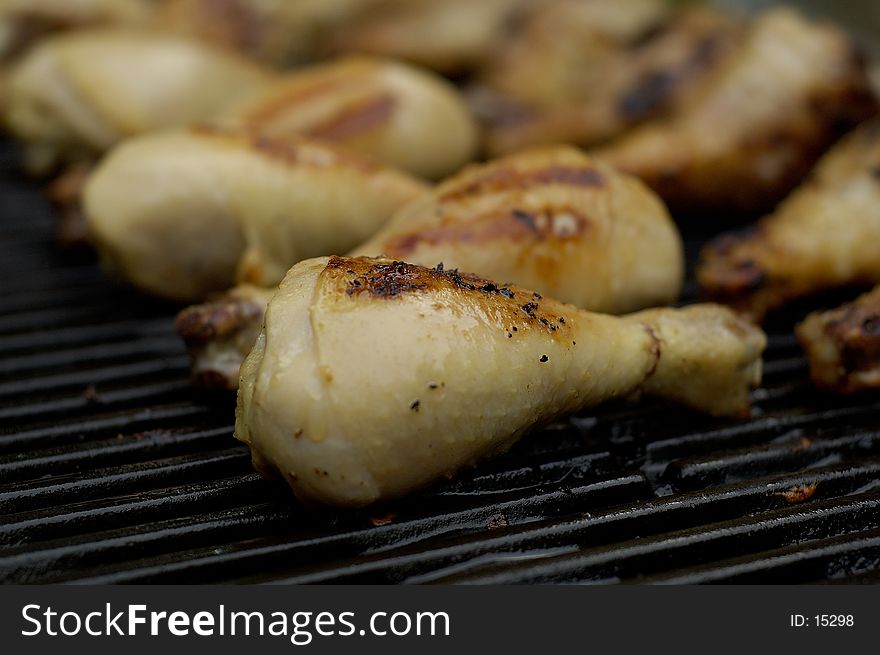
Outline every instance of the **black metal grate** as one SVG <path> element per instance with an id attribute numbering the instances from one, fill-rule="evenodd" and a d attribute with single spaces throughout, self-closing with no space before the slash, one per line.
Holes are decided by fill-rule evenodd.
<path id="1" fill-rule="evenodd" d="M 721 422 L 657 403 L 619 403 L 531 435 L 505 455 L 452 481 L 386 507 L 341 514 L 311 513 L 296 505 L 288 493 L 253 474 L 246 449 L 232 439 L 233 398 L 214 398 L 190 389 L 186 355 L 170 324 L 176 308 L 151 301 L 109 282 L 94 262 L 58 253 L 52 245 L 52 220 L 37 188 L 16 173 L 17 161 L 7 147 L 0 163 L 0 577 L 5 582 L 213 582 L 236 581 L 348 582 L 744 582 L 877 581 L 880 564 L 880 397 L 836 399 L 815 392 L 806 378 L 806 368 L 785 316 L 772 325 L 764 388 L 755 392 L 756 415 L 749 422 Z M 789 491 L 805 485 L 815 493 L 798 503 Z"/>

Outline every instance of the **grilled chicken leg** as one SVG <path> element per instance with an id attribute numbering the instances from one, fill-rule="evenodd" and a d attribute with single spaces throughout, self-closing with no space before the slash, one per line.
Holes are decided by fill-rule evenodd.
<path id="1" fill-rule="evenodd" d="M 301 135 L 336 143 L 370 156 L 381 162 L 424 177 L 435 179 L 451 173 L 473 158 L 478 144 L 477 125 L 462 97 L 453 86 L 435 74 L 399 62 L 366 57 L 349 57 L 327 63 L 303 68 L 283 77 L 255 97 L 246 100 L 218 119 L 223 124 L 240 125 L 267 137 Z"/>
<path id="2" fill-rule="evenodd" d="M 197 301 L 242 282 L 266 286 L 277 284 L 292 264 L 302 259 L 332 252 L 344 253 L 376 231 L 399 207 L 426 191 L 427 186 L 417 179 L 324 144 L 296 138 L 263 138 L 244 131 L 210 128 L 197 128 L 146 135 L 127 141 L 108 155 L 91 176 L 84 191 L 84 207 L 90 234 L 109 266 L 146 291 L 174 300 Z"/>
<path id="3" fill-rule="evenodd" d="M 447 268 L 457 268 L 526 287 L 588 310 L 616 314 L 673 302 L 681 290 L 684 272 L 683 246 L 676 227 L 660 199 L 640 181 L 590 157 L 573 147 L 554 147 L 528 151 L 470 167 L 437 186 L 432 193 L 400 210 L 378 233 L 350 253 L 354 255 L 385 256 L 427 266 L 443 263 Z"/>
<path id="4" fill-rule="evenodd" d="M 877 108 L 862 62 L 844 34 L 831 25 L 811 23 L 789 9 L 773 9 L 759 16 L 740 50 L 706 82 L 700 93 L 668 120 L 659 120 L 635 129 L 597 153 L 621 169 L 641 177 L 677 211 L 767 211 L 802 179 L 827 146 L 843 131 L 872 115 Z"/>
<path id="5" fill-rule="evenodd" d="M 797 328 L 797 334 L 810 362 L 811 378 L 820 388 L 845 393 L 880 388 L 880 285 L 871 292 L 864 294 L 854 301 L 831 311 L 811 313 Z"/>
<path id="6" fill-rule="evenodd" d="M 472 88 L 469 95 L 478 114 L 483 118 L 485 147 L 490 154 L 503 154 L 539 144 L 566 143 L 591 146 L 610 139 L 638 123 L 667 114 L 686 105 L 736 49 L 744 32 L 741 22 L 716 9 L 705 6 L 691 7 L 664 17 L 666 3 L 640 0 L 593 2 L 573 1 L 553 3 L 546 11 L 536 12 L 521 37 L 511 39 Z"/>
<path id="7" fill-rule="evenodd" d="M 268 306 L 264 329 L 242 368 L 235 436 L 250 445 L 257 468 L 282 474 L 300 499 L 338 506 L 358 506 L 398 496 L 506 448 L 529 428 L 571 412 L 638 391 L 682 402 L 713 414 L 740 416 L 749 412 L 748 387 L 759 382 L 764 333 L 719 306 L 703 305 L 681 310 L 652 310 L 624 318 L 589 313 L 523 289 L 440 268 L 430 269 L 387 259 L 324 257 L 293 266 Z"/>
<path id="8" fill-rule="evenodd" d="M 359 255 L 383 255 L 430 267 L 440 264 L 519 284 L 588 310 L 616 314 L 674 302 L 681 288 L 684 267 L 682 245 L 675 226 L 660 200 L 641 182 L 592 159 L 574 148 L 558 147 L 527 152 L 469 168 L 438 186 L 432 193 L 400 210 L 386 227 L 352 252 Z M 249 349 L 241 349 L 247 338 L 256 339 L 268 293 L 250 288 L 235 290 L 212 302 L 182 311 L 177 326 L 193 357 L 195 382 L 235 389 L 239 377 L 233 362 L 241 362 Z"/>
<path id="9" fill-rule="evenodd" d="M 880 283 L 880 120 L 874 120 L 859 128 L 833 148 L 820 162 L 809 180 L 789 197 L 775 212 L 744 232 L 721 236 L 706 247 L 698 268 L 698 280 L 707 295 L 734 306 L 760 321 L 766 313 L 794 299 L 829 288 L 860 283 Z"/>
<path id="10" fill-rule="evenodd" d="M 45 173 L 59 162 L 93 159 L 124 138 L 160 128 L 184 125 L 209 118 L 233 101 L 239 102 L 273 79 L 273 74 L 233 54 L 175 36 L 122 29 L 95 29 L 47 38 L 26 54 L 11 70 L 6 91 L 5 122 L 13 135 L 25 142 L 28 168 L 35 173 Z"/>

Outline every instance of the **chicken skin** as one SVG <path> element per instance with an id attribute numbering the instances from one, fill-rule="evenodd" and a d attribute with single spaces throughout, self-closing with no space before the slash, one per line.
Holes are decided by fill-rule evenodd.
<path id="1" fill-rule="evenodd" d="M 328 30 L 342 28 L 365 12 L 370 12 L 388 0 L 164 0 L 156 7 L 154 21 L 159 28 L 209 41 L 243 53 L 247 56 L 274 66 L 283 67 L 300 64 L 313 58 L 327 36 Z"/>
<path id="2" fill-rule="evenodd" d="M 403 60 L 447 74 L 462 73 L 479 67 L 499 44 L 503 37 L 508 24 L 530 5 L 547 3 L 525 0 L 428 0 L 386 0 L 375 3 L 370 12 L 363 12 L 326 33 L 325 51 L 341 53 L 366 53 Z"/>
<path id="3" fill-rule="evenodd" d="M 84 208 L 90 235 L 109 267 L 137 286 L 153 294 L 180 301 L 198 301 L 243 281 L 262 286 L 276 285 L 294 262 L 321 254 L 347 251 L 377 230 L 401 206 L 428 190 L 425 184 L 415 178 L 319 142 L 296 138 L 267 138 L 239 130 L 211 128 L 192 128 L 146 135 L 126 141 L 101 162 L 85 185 Z"/>
<path id="4" fill-rule="evenodd" d="M 738 52 L 708 80 L 695 98 L 669 118 L 646 123 L 596 153 L 621 169 L 639 176 L 658 192 L 675 212 L 767 212 L 802 179 L 825 149 L 843 132 L 873 114 L 877 108 L 862 61 L 843 33 L 829 24 L 810 22 L 790 9 L 772 9 L 758 16 Z"/>
<path id="5" fill-rule="evenodd" d="M 243 126 L 269 137 L 297 134 L 333 142 L 419 176 L 435 179 L 451 173 L 473 158 L 478 144 L 477 124 L 462 97 L 453 86 L 435 74 L 395 61 L 364 57 L 351 57 L 302 69 L 285 76 L 262 93 L 234 108 L 221 122 Z"/>
<path id="6" fill-rule="evenodd" d="M 175 329 L 185 341 L 192 360 L 192 379 L 196 386 L 212 389 L 237 390 L 241 364 L 252 348 L 259 334 L 268 302 L 275 290 L 242 283 L 216 299 L 203 304 L 191 306 L 180 312 L 175 321 Z"/>
<path id="7" fill-rule="evenodd" d="M 778 207 L 775 212 L 744 231 L 721 236 L 704 248 L 697 270 L 698 281 L 708 296 L 731 305 L 760 322 L 770 311 L 798 298 L 831 288 L 859 284 L 880 283 L 880 119 L 874 119 L 860 127 L 831 149 L 821 160 L 808 180 Z"/>
<path id="8" fill-rule="evenodd" d="M 679 296 L 684 270 L 682 244 L 676 228 L 660 200 L 638 180 L 619 173 L 572 147 L 557 147 L 526 152 L 469 168 L 436 187 L 432 193 L 402 208 L 386 226 L 351 253 L 357 255 L 383 255 L 430 267 L 442 264 L 531 288 L 588 310 L 616 314 L 673 302 Z M 256 289 L 237 289 L 210 303 L 183 311 L 177 329 L 191 350 L 196 384 L 233 388 L 238 384 L 237 367 L 249 350 L 241 347 L 249 337 L 253 345 L 267 298 L 255 299 Z"/>
<path id="9" fill-rule="evenodd" d="M 54 32 L 108 25 L 133 26 L 146 24 L 152 15 L 149 0 L 0 0 L 0 60 L 14 56 L 25 50 L 39 39 Z"/>
<path id="10" fill-rule="evenodd" d="M 5 121 L 13 135 L 25 142 L 28 169 L 41 174 L 60 162 L 93 159 L 124 138 L 165 127 L 184 125 L 211 117 L 227 103 L 253 93 L 273 79 L 270 73 L 235 55 L 178 37 L 137 31 L 105 29 L 76 32 L 46 39 L 29 52 L 12 70 L 8 82 Z"/>
<path id="11" fill-rule="evenodd" d="M 241 370 L 235 436 L 250 445 L 257 469 L 282 475 L 302 501 L 339 506 L 361 506 L 405 494 L 506 448 L 531 427 L 609 399 L 642 392 L 680 402 L 716 415 L 739 416 L 749 413 L 749 388 L 759 382 L 765 335 L 721 306 L 705 305 L 682 309 L 652 310 L 623 318 L 592 314 L 529 291 L 439 267 L 431 269 L 388 259 L 324 257 L 299 263 L 291 269 L 268 305 L 264 328 Z"/>
<path id="12" fill-rule="evenodd" d="M 689 8 L 665 17 L 657 12 L 658 3 L 629 1 L 624 3 L 564 2 L 553 5 L 548 11 L 537 13 L 520 38 L 515 38 L 488 67 L 469 95 L 485 125 L 485 148 L 494 156 L 537 144 L 568 143 L 592 147 L 645 120 L 667 114 L 685 105 L 740 44 L 744 28 L 740 21 L 717 9 L 706 7 Z M 630 9 L 625 21 L 618 20 L 626 7 Z"/>
<path id="13" fill-rule="evenodd" d="M 854 301 L 829 311 L 811 313 L 797 328 L 797 335 L 810 363 L 811 378 L 819 388 L 845 394 L 870 389 L 880 388 L 880 285 L 872 291 L 862 295 Z"/>
<path id="14" fill-rule="evenodd" d="M 559 146 L 533 150 L 469 167 L 437 186 L 431 194 L 401 210 L 382 230 L 351 253 L 355 255 L 381 255 L 427 266 L 442 264 L 538 290 L 558 299 L 592 311 L 616 314 L 673 302 L 680 292 L 684 273 L 683 247 L 676 227 L 660 199 L 637 179 L 626 175 L 572 147 Z"/>

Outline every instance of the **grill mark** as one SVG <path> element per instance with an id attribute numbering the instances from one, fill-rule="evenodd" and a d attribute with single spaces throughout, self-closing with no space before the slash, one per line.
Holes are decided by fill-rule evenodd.
<path id="1" fill-rule="evenodd" d="M 399 234 L 389 238 L 382 247 L 383 255 L 405 258 L 423 245 L 434 246 L 449 242 L 477 244 L 489 243 L 502 238 L 517 242 L 538 242 L 553 239 L 566 240 L 579 238 L 589 229 L 590 223 L 589 219 L 572 208 L 564 207 L 535 213 L 517 209 L 499 213 L 493 213 L 462 222 L 450 222 L 404 234 Z"/>
<path id="2" fill-rule="evenodd" d="M 271 121 L 291 108 L 305 103 L 319 96 L 328 96 L 339 90 L 351 89 L 359 81 L 364 81 L 371 70 L 367 66 L 348 64 L 344 69 L 340 66 L 335 69 L 326 70 L 321 74 L 315 74 L 311 80 L 290 84 L 290 88 L 282 89 L 275 93 L 266 95 L 258 102 L 241 112 L 241 119 L 248 124 L 257 125 Z"/>
<path id="3" fill-rule="evenodd" d="M 682 87 L 695 78 L 700 76 L 714 65 L 725 50 L 725 33 L 720 31 L 705 37 L 697 43 L 686 59 L 679 65 L 664 69 L 648 71 L 640 80 L 618 100 L 618 111 L 627 121 L 636 121 L 646 119 L 664 107 Z"/>
<path id="4" fill-rule="evenodd" d="M 265 136 L 245 128 L 229 128 L 200 124 L 189 128 L 192 134 L 206 139 L 225 140 L 231 143 L 238 143 L 271 159 L 291 165 L 306 165 L 318 168 L 330 168 L 336 166 L 345 166 L 369 173 L 379 172 L 382 168 L 378 163 L 366 158 L 362 158 L 354 154 L 334 149 L 330 146 L 311 142 L 307 139 L 298 137 L 276 138 Z"/>
<path id="5" fill-rule="evenodd" d="M 662 342 L 653 327 L 646 323 L 641 324 L 651 339 L 651 343 L 648 347 L 648 352 L 653 358 L 652 366 L 645 376 L 642 384 L 648 381 L 655 373 L 659 365 L 660 360 L 662 356 Z"/>
<path id="6" fill-rule="evenodd" d="M 601 187 L 605 185 L 605 178 L 592 167 L 559 165 L 555 164 L 535 170 L 522 171 L 510 168 L 500 167 L 481 176 L 470 182 L 448 190 L 439 197 L 439 201 L 456 200 L 475 195 L 519 189 L 535 185 L 548 184 L 557 184 L 582 187 Z"/>
<path id="7" fill-rule="evenodd" d="M 330 120 L 308 129 L 305 133 L 313 137 L 331 140 L 342 140 L 352 138 L 388 122 L 393 114 L 396 103 L 395 99 L 392 95 L 385 93 L 347 107 L 334 116 Z"/>

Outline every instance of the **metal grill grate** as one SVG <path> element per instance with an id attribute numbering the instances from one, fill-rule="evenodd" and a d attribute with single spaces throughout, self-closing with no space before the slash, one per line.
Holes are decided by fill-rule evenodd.
<path id="1" fill-rule="evenodd" d="M 213 582 L 236 581 L 347 582 L 744 582 L 877 581 L 880 561 L 880 398 L 834 399 L 815 392 L 806 378 L 806 366 L 790 331 L 793 314 L 771 326 L 764 388 L 755 392 L 756 414 L 749 422 L 722 422 L 660 404 L 617 404 L 530 435 L 506 455 L 449 482 L 389 506 L 344 514 L 311 513 L 295 505 L 288 493 L 253 474 L 246 449 L 232 439 L 233 398 L 203 395 L 189 387 L 187 359 L 170 323 L 176 308 L 145 299 L 108 281 L 94 262 L 59 253 L 52 246 L 52 221 L 37 187 L 17 175 L 15 158 L 7 148 L 0 157 L 0 509 L 0 579 L 9 582 Z M 803 485 L 816 485 L 812 497 L 795 503 L 786 492 Z M 693 254 L 700 240 L 687 243 Z"/>

